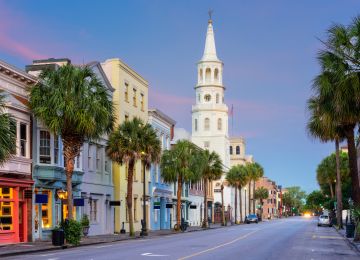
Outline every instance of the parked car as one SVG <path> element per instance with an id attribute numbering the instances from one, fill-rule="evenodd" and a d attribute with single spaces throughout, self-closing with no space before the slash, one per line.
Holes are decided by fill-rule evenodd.
<path id="1" fill-rule="evenodd" d="M 258 221 L 259 221 L 257 216 L 254 214 L 249 214 L 251 215 L 247 215 L 245 219 L 245 221 L 247 224 L 254 223 L 258 223 Z"/>
<path id="2" fill-rule="evenodd" d="M 320 216 L 318 220 L 318 226 L 327 226 L 331 227 L 331 221 L 329 216 L 327 215 L 320 215 Z"/>

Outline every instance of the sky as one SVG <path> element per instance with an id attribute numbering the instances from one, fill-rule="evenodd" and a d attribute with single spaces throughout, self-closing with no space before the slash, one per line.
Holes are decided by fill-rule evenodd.
<path id="1" fill-rule="evenodd" d="M 306 131 L 307 112 L 306 101 L 311 94 L 311 81 L 320 70 L 315 57 L 323 46 L 319 39 L 326 39 L 326 30 L 334 23 L 349 24 L 352 18 L 360 13 L 360 0 L 341 0 L 263 1 L 249 0 L 235 1 L 145 0 L 121 1 L 65 0 L 59 1 L 37 0 L 0 0 L 0 59 L 23 69 L 35 59 L 54 58 L 70 58 L 73 63 L 80 64 L 95 60 L 103 61 L 109 58 L 119 57 L 149 81 L 149 106 L 160 109 L 177 121 L 177 126 L 191 131 L 191 105 L 195 103 L 195 86 L 197 78 L 197 63 L 203 55 L 209 8 L 213 10 L 213 23 L 218 57 L 224 62 L 224 83 L 226 87 L 225 100 L 229 107 L 234 106 L 233 124 L 229 119 L 230 135 L 246 137 L 246 152 L 264 167 L 265 175 L 284 187 L 298 185 L 308 192 L 318 188 L 316 181 L 316 168 L 320 160 L 334 151 L 333 143 L 324 144 L 310 137 Z"/>

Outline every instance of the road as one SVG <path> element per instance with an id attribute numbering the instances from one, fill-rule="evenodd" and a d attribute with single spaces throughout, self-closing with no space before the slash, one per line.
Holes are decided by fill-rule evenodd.
<path id="1" fill-rule="evenodd" d="M 328 260 L 353 259 L 360 259 L 360 255 L 356 252 L 351 250 L 344 239 L 332 228 L 326 227 L 317 227 L 316 218 L 307 219 L 300 216 L 286 219 L 277 220 L 255 224 L 234 226 L 220 229 L 178 234 L 152 238 L 80 247 L 64 250 L 24 255 L 7 259 L 67 260 L 74 259 L 78 260 L 82 259 L 95 260 L 128 259 L 132 260 L 139 259 L 211 259 L 252 259 L 256 260 L 271 259 L 302 259 L 311 260 L 324 259 Z"/>

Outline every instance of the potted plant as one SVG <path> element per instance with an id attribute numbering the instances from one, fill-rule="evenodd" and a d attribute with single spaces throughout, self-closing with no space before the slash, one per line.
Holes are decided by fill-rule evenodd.
<path id="1" fill-rule="evenodd" d="M 90 222 L 87 214 L 84 214 L 81 220 L 81 223 L 84 237 L 85 236 L 87 236 L 89 232 Z"/>

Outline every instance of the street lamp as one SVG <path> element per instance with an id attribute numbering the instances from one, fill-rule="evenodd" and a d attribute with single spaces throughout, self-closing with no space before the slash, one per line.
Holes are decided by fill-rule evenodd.
<path id="1" fill-rule="evenodd" d="M 61 189 L 57 190 L 57 195 L 60 200 L 61 208 L 61 223 L 63 220 L 63 201 L 67 196 L 67 192 L 65 190 Z"/>
<path id="2" fill-rule="evenodd" d="M 142 228 L 140 234 L 142 236 L 146 236 L 148 235 L 146 227 L 146 203 L 145 198 L 146 200 L 146 193 L 145 195 L 146 189 L 145 173 L 145 169 L 146 163 L 145 165 L 145 160 L 143 157 L 142 161 L 143 167 L 143 219 L 141 225 L 142 223 Z M 146 154 L 145 152 L 141 152 L 142 156 L 145 156 Z"/>

